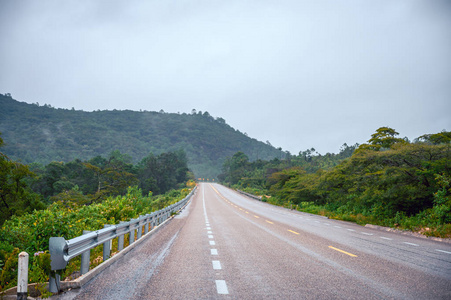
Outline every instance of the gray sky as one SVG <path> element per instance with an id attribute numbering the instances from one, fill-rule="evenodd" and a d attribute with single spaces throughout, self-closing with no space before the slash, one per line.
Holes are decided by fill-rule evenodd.
<path id="1" fill-rule="evenodd" d="M 175 112 L 208 111 L 213 117 L 222 117 L 233 127 L 261 141 L 267 141 L 294 154 L 313 146 L 321 153 L 338 152 L 341 145 L 366 142 L 378 127 L 387 126 L 412 139 L 426 133 L 434 133 L 451 128 L 451 0 L 361 0 L 357 1 L 317 0 L 249 0 L 245 1 L 187 0 L 132 1 L 52 0 L 26 1 L 0 0 L 0 93 L 11 93 L 14 99 L 31 103 L 49 104 L 58 108 L 73 108 L 87 111 L 121 109 Z"/>

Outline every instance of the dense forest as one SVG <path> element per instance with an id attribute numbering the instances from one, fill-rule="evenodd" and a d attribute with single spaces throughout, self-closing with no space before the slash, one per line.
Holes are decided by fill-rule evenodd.
<path id="1" fill-rule="evenodd" d="M 8 94 L 0 94 L 0 131 L 6 141 L 2 151 L 12 159 L 28 164 L 35 163 L 48 164 L 54 161 L 70 162 L 77 159 L 85 161 L 98 156 L 106 157 L 113 151 L 117 150 L 131 156 L 135 164 L 151 153 L 157 155 L 166 152 L 172 152 L 183 149 L 188 159 L 188 166 L 197 177 L 214 178 L 219 174 L 225 158 L 241 150 L 252 160 L 267 159 L 284 156 L 285 152 L 275 148 L 268 143 L 264 143 L 251 138 L 228 125 L 223 118 L 214 118 L 207 112 L 193 110 L 190 114 L 181 114 L 145 111 L 99 111 L 88 112 L 72 109 L 57 109 L 49 105 L 29 104 L 15 100 Z"/>
<path id="2" fill-rule="evenodd" d="M 275 204 L 321 214 L 334 218 L 355 221 L 362 224 L 369 223 L 402 228 L 438 236 L 451 238 L 451 132 L 444 131 L 439 133 L 420 136 L 412 142 L 397 137 L 398 133 L 394 129 L 387 127 L 380 127 L 365 144 L 351 146 L 343 145 L 340 154 L 319 155 L 312 149 L 300 152 L 297 156 L 290 156 L 285 160 L 256 161 L 250 162 L 247 156 L 241 152 L 236 153 L 223 163 L 223 172 L 219 177 L 224 183 L 254 193 L 264 195 L 263 199 Z"/>
<path id="3" fill-rule="evenodd" d="M 188 170 L 186 154 L 181 150 L 174 152 L 162 153 L 156 156 L 151 154 L 145 157 L 137 164 L 133 166 L 131 157 L 116 150 L 110 153 L 106 158 L 98 156 L 86 161 L 76 160 L 69 162 L 52 162 L 45 166 L 38 164 L 25 165 L 19 162 L 11 160 L 4 154 L 0 152 L 0 226 L 14 215 L 18 216 L 41 209 L 52 203 L 59 201 L 73 205 L 86 205 L 101 202 L 109 196 L 124 195 L 130 186 L 137 186 L 144 196 L 150 193 L 156 195 L 163 194 L 173 189 L 183 188 L 188 180 L 193 180 L 195 176 Z M 4 144 L 0 135 L 0 148 Z"/>

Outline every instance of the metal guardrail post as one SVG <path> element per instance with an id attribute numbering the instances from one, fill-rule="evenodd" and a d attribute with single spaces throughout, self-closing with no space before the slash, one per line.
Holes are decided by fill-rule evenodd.
<path id="1" fill-rule="evenodd" d="M 111 240 L 108 240 L 103 243 L 103 261 L 105 261 L 110 257 L 111 249 Z M 112 225 L 105 224 L 104 227 L 105 228 L 112 226 Z"/>
<path id="2" fill-rule="evenodd" d="M 81 262 L 80 273 L 81 275 L 85 274 L 89 271 L 90 259 L 90 249 L 88 249 L 88 250 L 82 253 L 81 256 Z M 91 232 L 92 231 L 84 230 L 83 229 L 83 234 L 86 234 Z"/>
<path id="3" fill-rule="evenodd" d="M 54 271 L 52 271 L 49 278 L 49 291 L 52 293 L 58 293 L 60 290 L 60 274 L 59 274 Z"/>
<path id="4" fill-rule="evenodd" d="M 130 227 L 129 241 L 129 245 L 131 245 L 133 242 L 134 244 L 135 238 L 135 229 L 131 227 L 133 226 L 131 224 Z"/>
<path id="5" fill-rule="evenodd" d="M 150 219 L 150 215 L 148 215 L 150 214 L 146 215 L 146 218 L 144 228 L 144 234 L 147 234 L 149 231 Z"/>
<path id="6" fill-rule="evenodd" d="M 119 235 L 118 238 L 118 251 L 121 251 L 124 247 L 124 235 L 122 234 L 123 235 Z M 126 223 L 127 222 L 120 221 L 120 224 Z"/>
<path id="7" fill-rule="evenodd" d="M 142 225 L 143 227 L 142 220 L 143 216 L 139 216 L 138 229 L 137 236 L 137 240 L 141 238 L 142 234 Z"/>

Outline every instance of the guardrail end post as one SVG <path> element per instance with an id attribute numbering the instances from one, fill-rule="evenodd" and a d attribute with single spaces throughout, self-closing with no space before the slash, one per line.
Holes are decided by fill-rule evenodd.
<path id="1" fill-rule="evenodd" d="M 29 256 L 27 252 L 21 252 L 18 257 L 18 272 L 17 293 L 17 299 L 20 300 L 26 300 L 28 295 L 28 268 Z"/>
<path id="2" fill-rule="evenodd" d="M 59 293 L 60 289 L 60 274 L 59 274 L 55 271 L 51 271 L 51 273 L 49 279 L 49 291 L 52 293 Z"/>

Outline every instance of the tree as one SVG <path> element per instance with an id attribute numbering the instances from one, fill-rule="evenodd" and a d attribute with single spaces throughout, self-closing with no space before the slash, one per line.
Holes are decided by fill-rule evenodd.
<path id="1" fill-rule="evenodd" d="M 393 129 L 388 127 L 380 127 L 375 133 L 371 135 L 371 139 L 367 140 L 369 144 L 362 144 L 358 149 L 359 151 L 364 150 L 371 150 L 378 151 L 382 150 L 389 149 L 396 144 L 405 144 L 409 143 L 404 139 L 394 137 L 400 134 Z"/>
<path id="2" fill-rule="evenodd" d="M 416 141 L 421 142 L 429 143 L 434 145 L 443 144 L 450 144 L 451 142 L 451 132 L 447 132 L 445 130 L 441 132 L 436 134 L 426 134 L 421 136 L 416 139 Z"/>
<path id="3" fill-rule="evenodd" d="M 249 159 L 247 155 L 240 151 L 235 153 L 231 158 L 227 158 L 223 165 L 223 172 L 219 177 L 221 181 L 227 182 L 233 184 L 237 184 L 240 179 L 244 177 L 246 173 L 249 166 Z"/>
<path id="4" fill-rule="evenodd" d="M 31 212 L 36 209 L 44 209 L 45 205 L 40 200 L 39 195 L 32 192 L 26 183 L 26 178 L 34 176 L 34 173 L 29 170 L 28 166 L 22 164 L 11 160 L 4 154 L 0 152 L 0 226 L 5 221 L 15 215 L 21 215 L 27 212 Z M 3 146 L 3 140 L 0 136 L 0 147 Z"/>
<path id="5" fill-rule="evenodd" d="M 139 181 L 139 186 L 144 194 L 151 192 L 154 194 L 162 194 L 172 189 L 176 189 L 180 185 L 185 183 L 188 179 L 188 171 L 186 153 L 182 150 L 177 150 L 179 151 L 164 153 L 156 156 L 151 153 L 141 160 L 141 161 L 137 166 L 136 174 Z"/>

